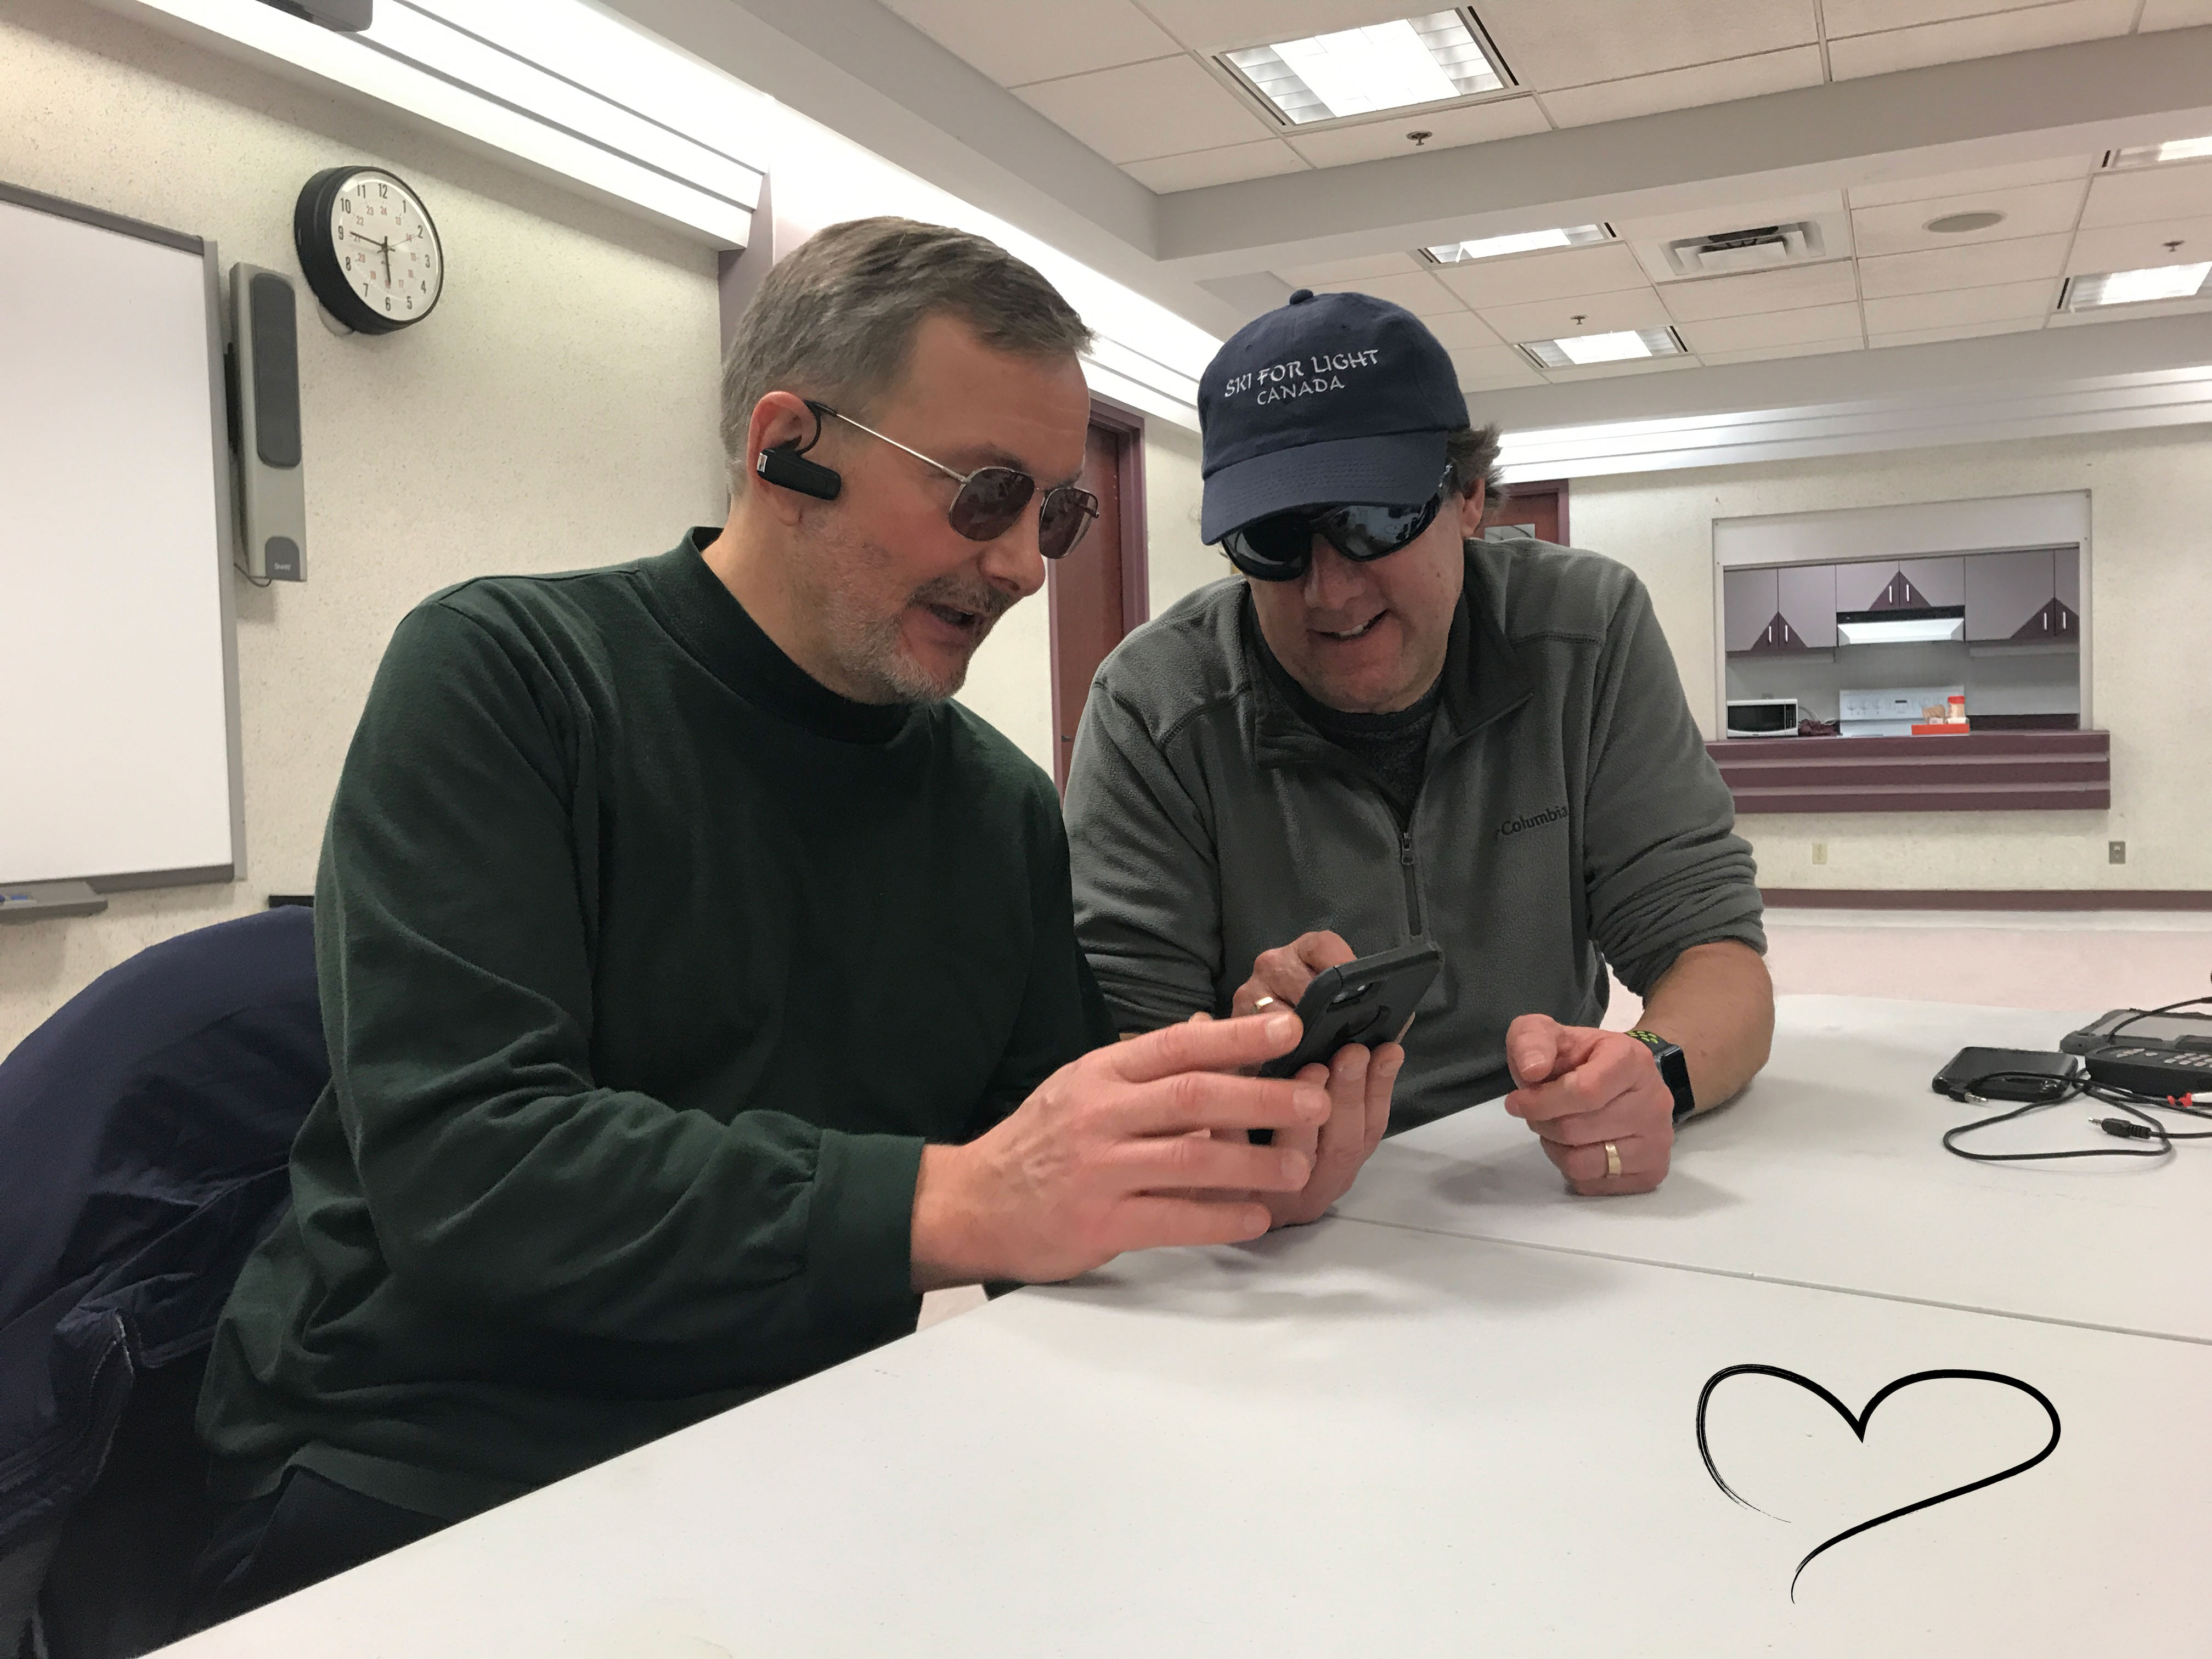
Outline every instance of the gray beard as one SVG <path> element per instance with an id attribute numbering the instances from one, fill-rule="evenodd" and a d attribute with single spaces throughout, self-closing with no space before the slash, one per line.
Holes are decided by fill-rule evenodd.
<path id="1" fill-rule="evenodd" d="M 860 690 L 854 700 L 873 704 L 929 703 L 951 699 L 965 683 L 966 662 L 946 678 L 935 677 L 910 654 L 900 634 L 903 609 L 888 617 L 878 613 L 860 594 L 863 585 L 843 578 L 848 560 L 880 567 L 890 562 L 879 545 L 838 539 L 807 574 L 813 579 L 805 584 L 824 621 L 829 642 L 842 673 Z M 949 575 L 932 579 L 909 593 L 906 604 L 934 604 L 973 613 L 985 618 L 983 638 L 1014 601 L 995 586 Z"/>

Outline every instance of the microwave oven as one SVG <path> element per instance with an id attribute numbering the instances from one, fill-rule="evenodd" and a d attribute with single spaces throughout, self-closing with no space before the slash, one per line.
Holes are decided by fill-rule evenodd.
<path id="1" fill-rule="evenodd" d="M 1729 701 L 1726 704 L 1726 734 L 1728 738 L 1792 737 L 1798 735 L 1801 714 L 1798 702 L 1794 697 Z"/>

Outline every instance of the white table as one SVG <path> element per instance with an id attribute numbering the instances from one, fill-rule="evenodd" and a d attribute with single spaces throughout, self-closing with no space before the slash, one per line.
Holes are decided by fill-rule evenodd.
<path id="1" fill-rule="evenodd" d="M 1933 1073 L 1963 1046 L 2054 1049 L 2062 1036 L 2094 1016 L 1850 998 L 1796 995 L 1780 999 L 1772 1061 L 1736 1103 L 1683 1128 L 1669 1178 L 1654 1194 L 1591 1200 L 1570 1194 L 1527 1127 L 1493 1103 L 1385 1142 L 1338 1212 L 1395 1224 L 1942 1304 L 2212 1342 L 2212 1142 L 2185 1144 L 2171 1159 L 2098 1158 L 2040 1164 L 1978 1165 L 1949 1155 L 1938 1143 L 1942 1130 L 2002 1109 L 1958 1105 L 1930 1091 Z M 2132 1145 L 2086 1127 L 2087 1117 L 2112 1111 L 2088 1103 L 2055 1108 L 1972 1139 L 1978 1150 Z"/>
<path id="2" fill-rule="evenodd" d="M 747 1655 L 1102 1656 L 1851 1656 L 2203 1655 L 2210 1638 L 2186 1546 L 2212 1528 L 2212 1431 L 2195 1403 L 2212 1396 L 2212 1347 L 1333 1220 L 1243 1249 L 1133 1257 L 1074 1287 L 1021 1293 L 659 1443 L 198 1638 L 179 1656 L 469 1655 L 471 1659 Z M 1743 1494 L 1786 1521 L 1731 1504 L 1707 1480 L 1692 1440 L 1693 1405 L 1711 1372 L 1743 1361 L 1780 1363 L 1826 1383 L 1855 1408 L 1893 1376 L 1939 1365 L 2008 1371 L 2042 1388 L 2064 1419 L 2055 1455 L 2024 1476 L 1855 1538 L 1812 1564 L 1790 1601 L 1792 1568 L 1822 1538 L 1869 1515 L 2021 1459 L 2045 1437 L 2040 1410 L 1988 1384 L 1929 1383 L 1885 1403 L 1863 1448 L 1810 1395 L 1757 1378 L 1725 1385 L 1711 1420 L 1715 1455 Z"/>

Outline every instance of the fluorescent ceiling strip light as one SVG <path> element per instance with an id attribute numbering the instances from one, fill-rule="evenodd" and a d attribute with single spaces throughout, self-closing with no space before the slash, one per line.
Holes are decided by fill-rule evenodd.
<path id="1" fill-rule="evenodd" d="M 2119 167 L 2154 165 L 2171 161 L 2212 158 L 2212 135 L 2149 145 L 2124 148 L 2114 152 L 2111 165 Z"/>
<path id="2" fill-rule="evenodd" d="M 1284 118 L 1295 125 L 1364 115 L 1500 90 L 1504 82 L 1463 17 L 1455 11 L 1444 11 L 1276 43 L 1226 54 L 1225 60 L 1243 76 Z"/>
<path id="3" fill-rule="evenodd" d="M 131 0 L 127 9 L 155 12 L 245 49 L 248 56 L 270 60 L 337 85 L 666 220 L 697 230 L 721 246 L 743 247 L 750 235 L 750 208 L 679 179 L 387 53 L 365 46 L 360 37 L 331 31 L 265 5 L 239 0 Z"/>
<path id="4" fill-rule="evenodd" d="M 1637 331 L 1619 331 L 1554 340 L 1522 343 L 1522 349 L 1541 367 L 1554 369 L 1682 354 L 1684 349 L 1668 328 Z"/>
<path id="5" fill-rule="evenodd" d="M 1423 250 L 1428 257 L 1440 264 L 1455 264 L 1532 251 L 1593 244 L 1609 240 L 1609 231 L 1600 223 L 1512 234 L 1447 245 L 1430 246 Z"/>
<path id="6" fill-rule="evenodd" d="M 749 209 L 758 203 L 759 171 L 694 141 L 578 84 L 399 0 L 383 0 L 371 28 L 356 38 L 384 52 L 687 184 Z"/>
<path id="7" fill-rule="evenodd" d="M 1963 639 L 1964 617 L 1892 618 L 1876 622 L 1838 623 L 1838 635 L 1844 645 L 1938 642 Z"/>
<path id="8" fill-rule="evenodd" d="M 2136 270 L 2073 277 L 2068 284 L 2063 308 L 2075 312 L 2103 307 L 2195 297 L 2205 289 L 2207 276 L 2212 276 L 2212 261 Z"/>

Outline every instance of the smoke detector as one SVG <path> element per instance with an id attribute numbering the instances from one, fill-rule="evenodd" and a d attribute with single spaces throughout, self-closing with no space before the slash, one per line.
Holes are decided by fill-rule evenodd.
<path id="1" fill-rule="evenodd" d="M 1674 276 L 1692 277 L 1768 270 L 1817 259 L 1823 254 L 1823 240 L 1819 224 L 1810 220 L 1760 226 L 1668 240 L 1662 245 L 1662 253 Z"/>

